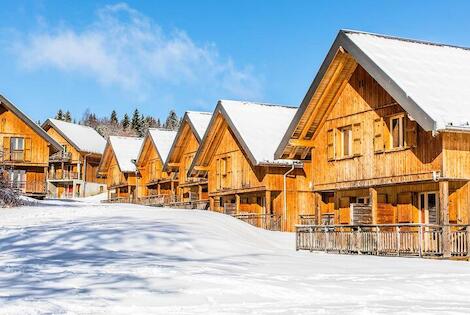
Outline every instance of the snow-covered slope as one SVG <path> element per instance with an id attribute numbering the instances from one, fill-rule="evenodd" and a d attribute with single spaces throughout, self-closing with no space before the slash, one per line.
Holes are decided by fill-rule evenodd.
<path id="1" fill-rule="evenodd" d="M 74 201 L 46 201 L 35 207 L 1 210 L 0 215 L 0 314 L 247 314 L 364 313 L 413 313 L 470 312 L 470 267 L 469 263 L 443 261 L 362 256 L 345 256 L 295 251 L 293 234 L 260 230 L 223 214 L 193 210 L 162 209 L 122 204 L 111 205 Z"/>

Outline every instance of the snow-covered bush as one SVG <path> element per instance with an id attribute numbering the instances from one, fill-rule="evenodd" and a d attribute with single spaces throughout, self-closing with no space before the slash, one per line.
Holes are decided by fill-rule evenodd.
<path id="1" fill-rule="evenodd" d="M 19 206 L 23 204 L 23 202 L 20 197 L 19 191 L 13 188 L 12 188 L 8 181 L 6 177 L 0 175 L 0 207 L 10 207 Z"/>

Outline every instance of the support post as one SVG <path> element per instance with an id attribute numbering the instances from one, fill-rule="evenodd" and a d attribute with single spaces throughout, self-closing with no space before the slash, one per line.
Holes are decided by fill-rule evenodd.
<path id="1" fill-rule="evenodd" d="M 378 206 L 377 191 L 376 189 L 371 187 L 369 190 L 370 201 L 372 216 L 372 224 L 377 224 L 378 219 L 377 208 Z"/>
<path id="2" fill-rule="evenodd" d="M 202 185 L 198 185 L 198 200 L 202 200 L 202 196 L 203 192 Z"/>
<path id="3" fill-rule="evenodd" d="M 467 226 L 466 229 L 466 241 L 467 251 L 466 255 L 468 259 L 470 256 L 470 226 Z"/>
<path id="4" fill-rule="evenodd" d="M 448 181 L 439 181 L 439 192 L 440 220 L 440 224 L 442 228 L 442 242 L 443 258 L 451 258 L 451 241 L 450 237 L 449 214 L 449 185 Z"/>
<path id="5" fill-rule="evenodd" d="M 239 214 L 240 204 L 240 196 L 241 195 L 237 194 L 235 196 L 235 206 L 236 214 Z"/>
<path id="6" fill-rule="evenodd" d="M 270 190 L 266 190 L 265 197 L 265 214 L 271 214 L 271 192 Z"/>
<path id="7" fill-rule="evenodd" d="M 215 204 L 214 201 L 214 197 L 210 196 L 212 197 L 209 197 L 209 208 L 211 211 L 215 211 L 215 207 L 214 209 Z"/>
<path id="8" fill-rule="evenodd" d="M 317 192 L 315 192 L 314 195 L 314 205 L 315 223 L 318 225 L 322 224 L 321 223 L 321 194 Z"/>

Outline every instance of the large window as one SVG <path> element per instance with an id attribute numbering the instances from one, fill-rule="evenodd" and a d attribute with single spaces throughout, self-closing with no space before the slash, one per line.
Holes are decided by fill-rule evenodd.
<path id="1" fill-rule="evenodd" d="M 392 116 L 390 119 L 390 140 L 391 148 L 400 148 L 404 147 L 404 128 L 403 124 L 404 120 L 404 116 L 402 115 L 398 115 L 396 116 Z"/>
<path id="2" fill-rule="evenodd" d="M 20 137 L 13 137 L 11 138 L 10 139 L 10 149 L 11 159 L 14 160 L 20 161 L 24 160 L 24 138 Z"/>

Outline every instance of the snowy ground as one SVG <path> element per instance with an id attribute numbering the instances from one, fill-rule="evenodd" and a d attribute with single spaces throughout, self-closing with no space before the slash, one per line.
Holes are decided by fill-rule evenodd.
<path id="1" fill-rule="evenodd" d="M 470 263 L 428 260 L 358 256 L 346 256 L 294 251 L 294 235 L 260 230 L 222 214 L 200 211 L 162 209 L 128 205 L 103 205 L 91 199 L 84 201 L 48 201 L 33 207 L 0 210 L 0 314 L 236 314 L 245 313 L 266 314 L 349 313 L 470 313 Z"/>

